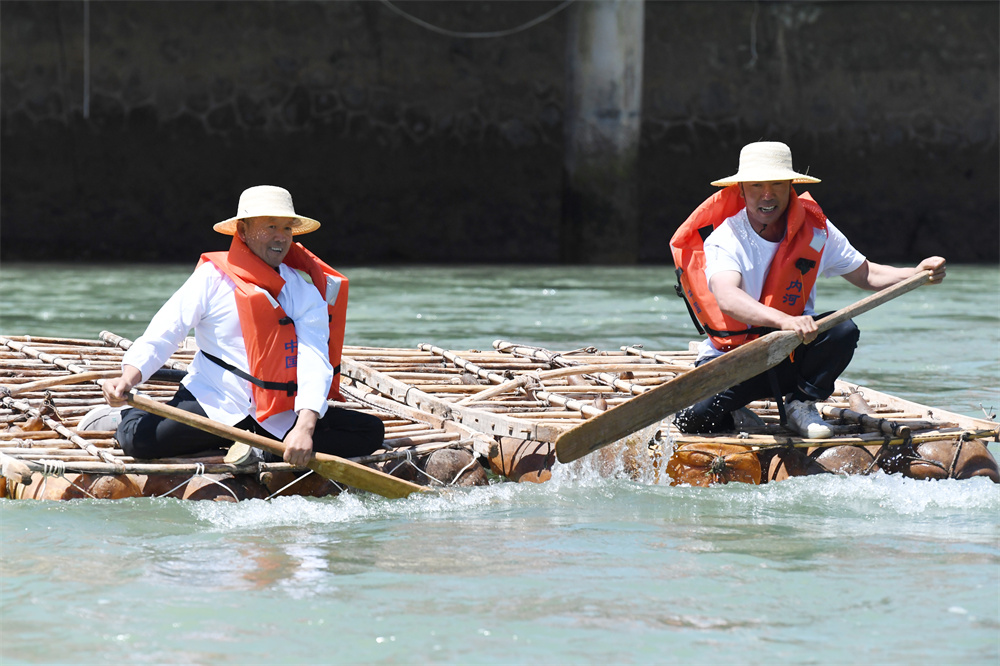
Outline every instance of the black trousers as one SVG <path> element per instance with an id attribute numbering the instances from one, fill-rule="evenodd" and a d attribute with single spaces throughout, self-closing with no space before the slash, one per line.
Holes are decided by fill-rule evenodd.
<path id="1" fill-rule="evenodd" d="M 144 459 L 173 457 L 229 447 L 233 441 L 138 409 L 124 411 L 115 436 L 126 455 Z M 385 427 L 380 419 L 370 414 L 331 407 L 323 418 L 318 421 L 313 438 L 314 451 L 346 457 L 366 456 L 382 446 Z M 205 411 L 186 387 L 181 386 L 168 405 L 205 417 Z M 249 416 L 234 426 L 273 439 L 278 439 L 259 425 L 253 418 Z"/>
<path id="2" fill-rule="evenodd" d="M 819 335 L 812 343 L 797 347 L 792 356 L 773 368 L 781 395 L 789 395 L 791 400 L 813 401 L 827 399 L 832 393 L 837 379 L 850 364 L 861 333 L 853 321 L 848 320 Z M 713 433 L 733 430 L 735 426 L 731 413 L 755 400 L 776 397 L 769 373 L 764 372 L 679 412 L 675 418 L 675 424 L 682 433 Z"/>

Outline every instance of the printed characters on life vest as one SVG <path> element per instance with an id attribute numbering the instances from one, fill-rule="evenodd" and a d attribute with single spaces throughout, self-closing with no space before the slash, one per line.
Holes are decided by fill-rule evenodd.
<path id="1" fill-rule="evenodd" d="M 298 343 L 296 339 L 285 343 L 284 348 L 289 355 L 285 357 L 285 368 L 297 368 L 297 360 L 298 358 L 297 353 Z"/>
<path id="2" fill-rule="evenodd" d="M 803 297 L 803 283 L 799 280 L 793 278 L 786 288 L 782 301 L 782 303 L 794 308 L 798 300 L 798 299 Z"/>

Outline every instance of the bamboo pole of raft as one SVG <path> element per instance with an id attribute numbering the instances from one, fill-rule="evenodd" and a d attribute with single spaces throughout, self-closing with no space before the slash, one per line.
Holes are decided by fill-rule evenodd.
<path id="1" fill-rule="evenodd" d="M 518 354 L 564 368 L 578 367 L 580 364 L 567 358 L 563 355 L 539 348 L 520 346 L 514 343 L 502 340 L 498 340 L 493 343 L 495 348 L 508 354 Z M 625 380 L 615 374 L 599 372 L 595 373 L 585 373 L 592 376 L 599 382 L 624 392 L 636 395 L 649 391 L 650 387 Z M 636 363 L 628 371 L 634 371 L 641 368 L 642 363 Z M 683 372 L 691 369 L 684 367 Z M 649 364 L 651 369 L 656 366 Z"/>
<path id="2" fill-rule="evenodd" d="M 751 378 L 781 363 L 802 343 L 794 331 L 776 331 L 756 339 L 677 377 L 563 433 L 556 443 L 557 456 L 560 462 L 570 462 L 623 438 L 684 408 L 734 385 Z M 885 303 L 930 281 L 932 272 L 926 269 L 894 285 L 879 291 L 818 321 L 818 331 L 822 332 Z"/>
<path id="3" fill-rule="evenodd" d="M 51 438 L 51 434 L 44 431 L 30 431 L 20 432 L 0 431 L 0 442 L 16 439 L 26 440 L 43 439 Z M 109 439 L 114 435 L 114 431 L 82 431 L 77 434 L 84 439 Z"/>
<path id="4" fill-rule="evenodd" d="M 33 344 L 58 344 L 62 345 L 67 344 L 77 346 L 96 347 L 100 348 L 106 346 L 104 342 L 89 339 L 59 338 L 27 335 L 21 336 L 16 336 L 12 335 L 7 337 L 11 340 Z"/>
<path id="5" fill-rule="evenodd" d="M 550 403 L 570 410 L 579 412 L 587 416 L 596 416 L 604 411 L 590 402 L 569 398 L 543 389 L 534 391 L 535 396 Z M 495 383 L 502 383 L 507 380 L 504 376 L 484 369 L 452 352 L 430 345 L 420 345 L 421 348 L 425 348 L 469 372 Z"/>
<path id="6" fill-rule="evenodd" d="M 52 469 L 53 463 L 57 463 L 61 471 L 76 473 L 116 475 L 127 474 L 155 475 L 178 474 L 246 474 L 269 470 L 274 471 L 294 470 L 292 466 L 285 463 L 256 463 L 242 465 L 220 462 L 127 463 L 119 462 L 115 464 L 82 460 L 49 459 L 41 460 L 17 460 L 29 469 L 29 482 L 31 472 L 45 472 Z M 5 455 L 0 453 L 0 460 Z"/>
<path id="7" fill-rule="evenodd" d="M 363 393 L 359 388 L 342 385 L 341 392 L 355 400 L 379 410 L 389 413 L 400 418 L 418 422 L 443 430 L 448 433 L 458 433 L 464 441 L 469 441 L 474 452 L 484 457 L 488 457 L 492 441 L 492 437 L 450 418 L 446 418 L 396 401 L 388 398 L 375 392 Z"/>
<path id="8" fill-rule="evenodd" d="M 11 396 L 16 396 L 21 394 L 69 384 L 74 384 L 88 382 L 96 379 L 111 378 L 116 377 L 121 374 L 119 370 L 109 370 L 105 371 L 91 371 L 51 378 L 15 385 L 8 385 Z"/>
<path id="9" fill-rule="evenodd" d="M 33 357 L 45 363 L 51 364 L 75 374 L 80 374 L 91 371 L 93 368 L 87 367 L 68 360 L 39 350 L 25 343 L 16 341 L 6 337 L 0 337 L 0 344 L 16 351 Z"/>
<path id="10" fill-rule="evenodd" d="M 422 444 L 408 448 L 400 448 L 380 454 L 374 454 L 367 456 L 351 459 L 361 463 L 381 462 L 428 454 L 438 450 L 461 446 L 463 449 L 472 442 L 460 441 L 436 442 Z"/>
<path id="11" fill-rule="evenodd" d="M 642 358 L 655 360 L 662 367 L 680 372 L 685 372 L 693 368 L 697 355 L 696 353 L 688 351 L 680 352 L 653 352 L 647 351 L 635 346 L 624 346 L 620 348 L 628 354 Z M 689 359 L 688 363 L 676 363 L 680 359 Z"/>
<path id="12" fill-rule="evenodd" d="M 79 449 L 63 439 L 59 439 L 36 446 L 28 447 L 6 446 L 0 447 L 0 452 L 22 459 L 34 459 L 52 456 L 76 460 L 88 459 L 93 457 L 87 452 Z M 106 446 L 107 451 L 125 462 L 124 452 L 114 446 Z"/>
<path id="13" fill-rule="evenodd" d="M 293 471 L 299 469 L 287 463 L 270 463 L 256 462 L 238 465 L 222 462 L 197 462 L 186 459 L 171 459 L 171 463 L 164 460 L 155 463 L 121 462 L 117 464 L 84 460 L 60 459 L 25 460 L 0 452 L 0 475 L 23 485 L 31 485 L 33 472 L 48 472 L 56 462 L 64 472 L 114 475 L 121 474 L 151 475 L 196 474 L 229 474 L 233 475 L 252 474 L 268 471 Z M 363 464 L 403 459 L 409 456 L 422 456 L 438 450 L 453 447 L 462 443 L 450 441 L 425 444 L 408 449 L 399 449 L 383 453 L 347 459 L 358 464 Z"/>
<path id="14" fill-rule="evenodd" d="M 41 448 L 60 448 L 69 451 L 78 451 L 81 447 L 70 442 L 60 434 L 53 431 L 45 430 L 26 433 L 18 433 L 23 435 L 34 434 L 47 434 L 47 437 L 21 439 L 17 436 L 0 440 L 0 450 L 13 449 L 27 450 Z M 118 448 L 118 442 L 113 438 L 114 432 L 102 434 L 99 438 L 81 438 L 98 448 L 106 450 L 114 450 Z M 79 436 L 90 434 L 97 431 L 74 431 Z"/>
<path id="15" fill-rule="evenodd" d="M 861 391 L 869 402 L 875 401 L 872 406 L 876 404 L 890 406 L 897 411 L 907 411 L 934 420 L 953 422 L 964 428 L 972 430 L 992 428 L 996 430 L 996 441 L 1000 441 L 1000 425 L 995 421 L 982 418 L 969 417 L 938 408 L 932 408 L 852 383 L 837 379 L 836 387 L 846 393 Z"/>
<path id="16" fill-rule="evenodd" d="M 94 368 L 45 352 L 27 344 L 7 337 L 0 337 L 0 344 L 19 353 L 29 356 L 41 362 L 58 367 L 75 375 L 79 375 L 94 371 Z M 160 369 L 149 380 L 158 376 L 169 377 L 168 381 L 179 381 L 180 377 Z M 179 362 L 169 362 L 164 367 L 170 370 L 182 370 L 186 371 L 187 365 Z M 116 374 L 121 374 L 119 370 Z"/>
<path id="17" fill-rule="evenodd" d="M 133 343 L 133 341 L 108 331 L 102 331 L 99 336 L 105 344 L 122 349 L 127 351 Z M 188 364 L 180 361 L 171 361 L 169 358 L 163 367 L 179 370 L 187 370 Z M 172 354 L 172 356 L 180 352 L 189 352 L 194 353 L 194 350 L 184 350 L 180 348 Z"/>
<path id="18" fill-rule="evenodd" d="M 77 345 L 64 343 L 60 344 L 49 344 L 25 341 L 10 337 L 11 341 L 16 341 L 22 344 L 29 344 L 36 348 L 49 353 L 57 352 L 95 359 L 110 363 L 120 359 L 123 354 L 123 350 L 102 345 Z M 16 358 L 11 355 L 5 358 Z M 9 354 L 14 352 L 3 352 Z"/>
<path id="19" fill-rule="evenodd" d="M 910 443 L 917 444 L 929 442 L 959 439 L 968 440 L 989 438 L 996 434 L 996 429 L 979 430 L 950 429 L 946 430 L 935 430 L 914 434 L 907 438 L 886 436 L 879 433 L 864 434 L 854 437 L 839 437 L 827 439 L 808 439 L 804 438 L 762 435 L 752 435 L 747 437 L 727 436 L 706 436 L 694 438 L 682 437 L 675 439 L 679 444 L 694 443 L 710 445 L 715 444 L 731 444 L 749 447 L 753 449 L 766 449 L 790 447 L 799 448 L 822 448 L 838 446 L 869 446 L 879 444 L 894 446 Z"/>
<path id="20" fill-rule="evenodd" d="M 457 405 L 431 395 L 375 369 L 344 356 L 341 363 L 342 374 L 366 385 L 398 402 L 435 415 L 444 419 L 451 419 L 482 433 L 542 441 L 553 441 L 563 429 L 544 425 L 531 423 L 503 415 Z"/>
<path id="21" fill-rule="evenodd" d="M 824 417 L 838 419 L 861 425 L 862 427 L 876 431 L 888 436 L 905 439 L 911 435 L 911 426 L 902 424 L 882 418 L 878 418 L 848 409 L 823 405 L 819 408 Z"/>
<path id="22" fill-rule="evenodd" d="M 383 442 L 383 448 L 405 448 L 417 444 L 446 441 L 449 444 L 453 444 L 457 441 L 463 439 L 459 433 L 428 433 L 430 434 L 408 435 L 392 438 L 386 438 Z"/>
<path id="23" fill-rule="evenodd" d="M 56 432 L 93 456 L 112 464 L 117 462 L 114 456 L 105 449 L 100 449 L 54 419 L 43 415 L 40 410 L 34 408 L 28 403 L 16 400 L 10 397 L 4 397 L 1 402 L 9 407 L 39 418 L 51 430 Z"/>
<path id="24" fill-rule="evenodd" d="M 584 365 L 562 368 L 546 371 L 532 371 L 488 388 L 459 401 L 455 404 L 462 405 L 484 401 L 510 391 L 515 391 L 534 382 L 541 382 L 545 380 L 570 376 L 590 374 L 604 370 L 619 372 L 635 370 L 638 364 L 613 364 L 609 366 L 601 365 Z M 572 387 L 586 390 L 588 387 Z M 609 387 L 604 390 L 614 390 Z M 643 388 L 648 391 L 648 386 Z"/>

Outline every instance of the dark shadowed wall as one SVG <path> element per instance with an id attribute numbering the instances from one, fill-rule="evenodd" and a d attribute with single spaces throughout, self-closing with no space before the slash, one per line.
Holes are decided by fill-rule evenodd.
<path id="1" fill-rule="evenodd" d="M 194 261 L 200 252 L 227 246 L 210 224 L 233 215 L 243 188 L 264 183 L 289 187 L 301 212 L 325 222 L 308 246 L 335 264 L 367 262 L 550 262 L 559 259 L 566 43 L 566 12 L 510 37 L 475 39 L 440 35 L 408 21 L 380 2 L 102 2 L 3 2 L 0 6 L 0 251 L 2 259 Z M 640 261 L 669 263 L 669 235 L 713 189 L 708 182 L 735 173 L 740 146 L 757 139 L 784 140 L 794 151 L 796 166 L 824 180 L 809 188 L 831 218 L 875 261 L 910 262 L 934 253 L 967 263 L 1000 261 L 1000 152 L 998 142 L 1000 3 L 989 2 L 647 2 L 645 16 L 643 123 L 639 173 Z M 557 2 L 455 2 L 396 2 L 413 16 L 453 31 L 481 32 L 516 27 L 557 6 Z"/>

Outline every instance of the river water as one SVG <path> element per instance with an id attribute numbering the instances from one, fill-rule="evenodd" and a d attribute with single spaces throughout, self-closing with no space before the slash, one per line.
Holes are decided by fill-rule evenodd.
<path id="1" fill-rule="evenodd" d="M 584 463 L 558 467 L 547 485 L 503 484 L 399 501 L 353 494 L 331 499 L 282 498 L 233 504 L 155 499 L 56 502 L 0 501 L 0 663 L 249 663 L 522 664 L 771 663 L 997 664 L 1000 659 L 1000 488 L 985 480 L 920 482 L 895 476 L 801 478 L 758 487 L 676 488 L 598 476 Z M 476 267 L 360 267 L 344 270 L 351 279 L 348 344 L 410 347 L 425 341 L 454 349 L 487 348 L 499 338 L 560 349 L 642 343 L 648 349 L 677 349 L 695 335 L 682 303 L 673 295 L 671 268 Z M 862 344 L 844 378 L 902 397 L 976 417 L 1000 407 L 1000 269 L 958 265 L 942 286 L 924 287 L 861 316 Z M 191 270 L 185 266 L 53 266 L 8 264 L 0 268 L 0 333 L 94 338 L 104 328 L 132 338 Z M 821 282 L 818 301 L 824 309 L 837 309 L 864 296 L 841 279 Z"/>

